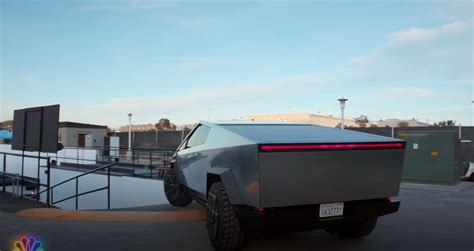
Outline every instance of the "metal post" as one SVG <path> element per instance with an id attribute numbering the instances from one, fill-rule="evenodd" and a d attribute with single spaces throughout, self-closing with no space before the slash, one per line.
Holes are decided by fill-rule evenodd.
<path id="1" fill-rule="evenodd" d="M 5 193 L 6 185 L 6 154 L 3 154 L 3 186 L 2 190 L 4 194 Z"/>
<path id="2" fill-rule="evenodd" d="M 132 140 L 132 128 L 131 130 L 132 123 L 131 125 L 132 115 L 134 114 L 130 113 L 126 115 L 128 115 L 129 122 L 128 129 L 128 145 L 127 156 L 129 160 L 131 154 L 134 154 L 131 152 Z"/>
<path id="3" fill-rule="evenodd" d="M 22 152 L 22 160 L 21 175 L 21 183 L 23 186 L 24 182 L 24 150 Z M 23 190 L 22 188 L 20 194 L 21 198 L 23 198 Z M 24 147 L 22 148 L 24 149 Z"/>
<path id="4" fill-rule="evenodd" d="M 40 153 L 42 152 L 38 152 L 38 158 L 37 175 L 38 182 L 37 185 L 37 197 L 36 195 L 37 199 L 35 200 L 39 201 L 40 199 L 40 194 L 39 196 L 40 188 L 41 181 L 40 178 L 40 162 L 41 158 L 39 157 L 41 157 Z"/>
<path id="5" fill-rule="evenodd" d="M 79 170 L 79 147 L 75 148 L 77 149 L 77 155 L 76 153 L 77 158 L 76 165 L 77 170 Z"/>
<path id="6" fill-rule="evenodd" d="M 47 203 L 47 207 L 50 207 L 51 203 L 50 198 L 50 157 L 48 157 L 47 160 L 47 197 L 46 201 Z"/>
<path id="7" fill-rule="evenodd" d="M 108 169 L 108 173 L 107 178 L 108 176 L 107 180 L 108 188 L 107 192 L 108 190 L 108 195 L 107 195 L 108 197 L 107 204 L 108 202 L 107 207 L 109 211 L 110 209 L 110 193 L 111 195 L 110 191 L 111 187 L 110 189 L 110 171 L 111 167 L 109 165 Z"/>
<path id="8" fill-rule="evenodd" d="M 16 183 L 16 188 L 14 187 L 16 196 L 14 197 L 19 197 L 17 196 L 21 193 L 22 194 L 23 194 L 23 190 L 22 188 L 20 193 L 20 179 L 19 175 L 17 172 L 16 176 L 15 180 L 16 178 L 15 185 Z M 22 177 L 20 178 L 22 179 L 24 178 Z"/>
<path id="9" fill-rule="evenodd" d="M 391 130 L 391 137 L 394 138 L 394 128 L 392 125 Z"/>
<path id="10" fill-rule="evenodd" d="M 131 151 L 131 123 L 132 115 L 130 112 L 128 115 L 129 120 L 128 131 L 128 151 Z"/>
<path id="11" fill-rule="evenodd" d="M 149 154 L 150 152 L 149 157 L 150 155 L 150 166 L 149 164 L 150 172 L 150 177 L 151 179 L 153 174 L 152 165 L 152 159 L 151 161 L 152 154 L 150 150 Z"/>
<path id="12" fill-rule="evenodd" d="M 55 188 L 51 188 L 50 190 L 51 194 L 50 195 L 51 199 L 50 197 L 51 200 L 50 201 L 51 205 L 54 204 L 54 200 L 53 195 L 54 195 L 53 190 Z"/>
<path id="13" fill-rule="evenodd" d="M 342 107 L 341 112 L 341 129 L 344 130 L 344 110 Z"/>
<path id="14" fill-rule="evenodd" d="M 132 162 L 133 172 L 133 176 L 135 176 L 135 153 L 133 150 L 132 155 Z"/>
<path id="15" fill-rule="evenodd" d="M 342 97 L 337 100 L 340 102 L 341 114 L 341 130 L 344 130 L 344 114 L 345 104 L 348 99 L 347 99 L 343 97 Z"/>
<path id="16" fill-rule="evenodd" d="M 41 159 L 42 143 L 42 139 L 43 123 L 43 119 L 44 109 L 45 108 L 41 107 L 40 128 L 39 139 L 38 148 L 38 152 L 37 171 L 37 177 L 38 181 L 37 188 L 37 201 L 39 201 L 39 200 L 40 194 L 39 196 L 41 180 L 40 179 L 40 169 Z"/>
<path id="17" fill-rule="evenodd" d="M 75 209 L 78 210 L 78 180 L 77 176 L 75 180 L 76 182 L 76 186 L 75 201 Z"/>
<path id="18" fill-rule="evenodd" d="M 462 127 L 463 126 L 459 125 L 459 130 L 458 132 L 459 140 L 463 139 L 462 138 Z"/>

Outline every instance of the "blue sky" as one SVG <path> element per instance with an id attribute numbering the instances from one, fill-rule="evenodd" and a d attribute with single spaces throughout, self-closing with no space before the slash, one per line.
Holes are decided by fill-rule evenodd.
<path id="1" fill-rule="evenodd" d="M 1 0 L 1 53 L 0 120 L 11 119 L 15 108 L 61 103 L 61 120 L 105 124 L 115 127 L 127 123 L 126 113 L 134 112 L 134 123 L 155 123 L 164 116 L 179 124 L 206 120 L 237 119 L 248 114 L 288 112 L 308 112 L 339 115 L 337 97 L 349 97 L 346 113 L 351 118 L 364 114 L 372 120 L 388 118 L 416 119 L 432 122 L 453 119 L 464 125 L 473 125 L 473 43 L 473 3 L 469 1 L 275 1 L 240 2 L 230 1 L 79 1 L 19 1 Z"/>

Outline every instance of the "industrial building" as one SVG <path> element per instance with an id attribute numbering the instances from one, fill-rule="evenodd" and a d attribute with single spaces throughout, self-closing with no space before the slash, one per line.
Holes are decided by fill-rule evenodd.
<path id="1" fill-rule="evenodd" d="M 307 113 L 278 113 L 276 114 L 265 114 L 247 115 L 246 118 L 248 120 L 257 121 L 280 122 L 307 123 L 324 126 L 330 127 L 334 127 L 339 126 L 341 122 L 341 118 L 330 115 L 326 115 Z M 420 122 L 414 118 L 412 119 L 381 119 L 376 121 L 374 120 L 366 122 L 366 127 L 415 127 L 432 126 L 429 124 Z M 344 121 L 345 126 L 350 127 L 360 127 L 354 119 L 345 118 Z"/>
<path id="2" fill-rule="evenodd" d="M 75 122 L 59 122 L 59 128 L 58 141 L 67 147 L 102 147 L 104 144 L 104 139 L 107 135 L 107 126 L 90 124 L 79 123 Z"/>
<path id="3" fill-rule="evenodd" d="M 257 121 L 280 122 L 307 123 L 324 126 L 331 127 L 336 127 L 340 122 L 341 124 L 341 119 L 337 117 L 330 115 L 324 115 L 308 113 L 279 113 L 275 114 L 267 114 L 247 115 L 246 120 Z M 355 121 L 356 120 L 349 119 L 344 119 L 345 126 L 359 127 L 358 126 Z"/>

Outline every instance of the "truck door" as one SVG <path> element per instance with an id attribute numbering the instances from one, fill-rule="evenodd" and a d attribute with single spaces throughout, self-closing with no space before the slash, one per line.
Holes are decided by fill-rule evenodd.
<path id="1" fill-rule="evenodd" d="M 206 156 L 201 152 L 205 149 L 204 145 L 210 130 L 210 127 L 201 124 L 195 129 L 185 143 L 185 146 L 178 151 L 176 160 L 178 166 L 182 171 L 186 181 L 186 185 L 190 188 L 196 191 L 205 193 L 206 187 L 206 173 L 204 170 L 206 166 Z"/>

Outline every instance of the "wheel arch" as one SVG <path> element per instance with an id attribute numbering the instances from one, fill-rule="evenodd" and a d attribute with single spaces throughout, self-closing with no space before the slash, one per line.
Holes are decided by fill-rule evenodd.
<path id="1" fill-rule="evenodd" d="M 208 194 L 211 187 L 213 183 L 218 182 L 222 182 L 227 193 L 230 203 L 234 205 L 242 204 L 239 192 L 232 173 L 232 170 L 227 168 L 211 168 L 213 169 L 207 172 L 206 185 L 206 198 Z"/>

